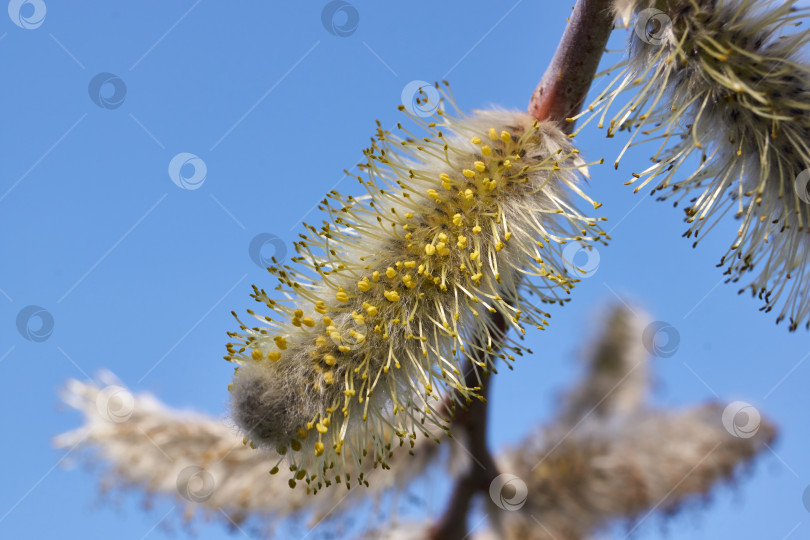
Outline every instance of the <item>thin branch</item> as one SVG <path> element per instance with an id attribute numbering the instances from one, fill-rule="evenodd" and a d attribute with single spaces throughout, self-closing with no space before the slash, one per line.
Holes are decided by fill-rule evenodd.
<path id="1" fill-rule="evenodd" d="M 559 122 L 564 131 L 570 133 L 573 129 L 573 122 L 569 123 L 565 119 L 574 116 L 581 109 L 613 27 L 612 2 L 608 0 L 578 0 L 552 61 L 534 92 L 530 101 L 528 112 L 539 120 L 551 120 Z"/>
<path id="2" fill-rule="evenodd" d="M 461 540 L 467 537 L 466 519 L 472 497 L 479 492 L 488 492 L 491 482 L 498 474 L 497 467 L 487 445 L 486 436 L 487 432 L 488 398 L 491 377 L 489 373 L 482 375 L 480 395 L 482 399 L 473 401 L 467 408 L 457 411 L 453 419 L 453 431 L 464 436 L 464 443 L 472 458 L 467 471 L 457 479 L 448 505 L 439 521 L 432 527 L 429 538 L 437 540 Z M 506 321 L 501 313 L 491 314 L 491 321 L 497 329 L 494 341 L 498 344 L 502 343 L 508 330 Z M 473 367 L 469 360 L 465 365 L 465 381 L 469 381 Z M 478 359 L 482 361 L 487 359 L 479 357 L 486 355 L 484 346 L 475 348 L 479 352 Z"/>

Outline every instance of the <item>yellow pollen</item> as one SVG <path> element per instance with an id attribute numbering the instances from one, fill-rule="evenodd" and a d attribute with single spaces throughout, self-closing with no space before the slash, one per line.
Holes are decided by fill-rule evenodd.
<path id="1" fill-rule="evenodd" d="M 462 174 L 466 177 L 471 178 L 475 176 L 475 172 L 469 169 L 463 169 Z"/>
<path id="2" fill-rule="evenodd" d="M 434 199 L 438 199 L 439 196 L 437 191 L 433 189 L 428 189 L 426 193 L 427 193 L 427 195 Z"/>
<path id="3" fill-rule="evenodd" d="M 481 144 L 481 140 L 479 137 L 475 136 L 471 139 L 471 142 L 476 145 Z"/>
<path id="4" fill-rule="evenodd" d="M 391 302 L 396 302 L 400 300 L 399 294 L 395 291 L 386 291 L 384 294 L 385 298 Z"/>
<path id="5" fill-rule="evenodd" d="M 277 351 L 272 351 L 267 353 L 267 356 L 271 361 L 276 362 L 281 358 L 281 353 Z"/>
<path id="6" fill-rule="evenodd" d="M 386 271 L 386 276 L 391 279 L 395 277 L 396 276 L 396 272 L 392 267 L 388 267 Z"/>
<path id="7" fill-rule="evenodd" d="M 349 299 L 348 295 L 341 285 L 336 293 L 336 297 L 337 301 L 342 302 L 347 302 Z"/>
<path id="8" fill-rule="evenodd" d="M 367 278 L 364 277 L 362 280 L 358 281 L 357 286 L 359 290 L 363 292 L 367 292 L 371 287 L 371 285 Z"/>
<path id="9" fill-rule="evenodd" d="M 491 155 L 491 147 L 487 145 L 485 145 L 481 147 L 481 151 L 484 156 L 488 156 Z"/>
<path id="10" fill-rule="evenodd" d="M 326 365 L 331 366 L 335 365 L 336 361 L 336 357 L 331 354 L 326 354 L 323 358 L 323 360 Z"/>
<path id="11" fill-rule="evenodd" d="M 424 249 L 427 255 L 432 255 L 435 253 L 436 249 L 432 244 L 426 244 Z"/>
<path id="12" fill-rule="evenodd" d="M 461 226 L 463 222 L 462 221 L 462 215 L 457 213 L 453 215 L 452 221 L 455 226 Z"/>
<path id="13" fill-rule="evenodd" d="M 302 319 L 302 323 L 306 326 L 311 328 L 315 325 L 315 321 L 310 317 L 305 317 Z"/>
<path id="14" fill-rule="evenodd" d="M 482 230 L 480 226 L 476 225 L 477 226 L 474 226 L 472 230 L 474 234 L 479 234 L 481 231 Z"/>
<path id="15" fill-rule="evenodd" d="M 486 169 L 486 165 L 482 162 L 477 160 L 474 164 L 475 169 L 479 172 L 484 172 Z"/>
<path id="16" fill-rule="evenodd" d="M 286 339 L 282 336 L 274 336 L 274 341 L 277 347 L 281 350 L 286 350 L 287 346 L 287 344 Z"/>

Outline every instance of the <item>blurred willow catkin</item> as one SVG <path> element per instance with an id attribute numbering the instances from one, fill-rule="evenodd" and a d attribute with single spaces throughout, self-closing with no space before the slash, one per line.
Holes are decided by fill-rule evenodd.
<path id="1" fill-rule="evenodd" d="M 749 289 L 764 302 L 762 310 L 780 309 L 776 322 L 788 319 L 791 332 L 801 324 L 810 327 L 810 145 L 810 66 L 803 56 L 810 37 L 810 28 L 800 29 L 810 10 L 796 7 L 796 1 L 714 0 L 614 0 L 614 11 L 626 24 L 636 14 L 627 60 L 608 70 L 619 72 L 608 86 L 578 118 L 597 119 L 601 128 L 609 112 L 608 138 L 626 130 L 631 134 L 615 165 L 629 148 L 640 144 L 657 146 L 652 165 L 629 181 L 638 191 L 650 182 L 661 200 L 673 200 L 676 207 L 682 202 L 689 227 L 684 236 L 702 238 L 729 212 L 739 220 L 737 235 L 717 266 L 725 266 L 729 282 L 739 282 L 749 271 L 755 275 L 739 292 Z"/>
<path id="2" fill-rule="evenodd" d="M 755 436 L 748 438 L 738 438 L 726 431 L 721 421 L 724 405 L 714 403 L 680 412 L 642 412 L 614 417 L 609 420 L 585 421 L 566 436 L 557 439 L 537 436 L 530 437 L 500 460 L 501 470 L 510 471 L 527 484 L 526 504 L 519 511 L 505 512 L 493 506 L 491 512 L 500 538 L 546 540 L 561 538 L 575 540 L 588 538 L 614 521 L 641 519 L 651 512 L 672 513 L 694 497 L 706 494 L 719 483 L 733 478 L 739 467 L 764 449 L 773 439 L 775 431 L 769 423 L 762 422 Z"/>
<path id="3" fill-rule="evenodd" d="M 443 471 L 455 470 L 446 453 L 456 445 L 438 445 L 432 440 L 423 437 L 412 449 L 396 448 L 388 458 L 389 471 L 375 472 L 370 464 L 362 471 L 350 471 L 354 476 L 362 472 L 376 476 L 370 490 L 354 490 L 350 493 L 330 490 L 313 498 L 302 484 L 292 491 L 282 478 L 268 475 L 268 470 L 276 464 L 278 456 L 271 451 L 259 452 L 247 446 L 233 427 L 219 420 L 201 414 L 172 410 L 148 394 L 134 396 L 109 376 L 101 377 L 107 384 L 85 383 L 74 380 L 68 382 L 62 396 L 66 403 L 84 414 L 84 426 L 54 438 L 55 447 L 77 450 L 86 462 L 102 461 L 106 472 L 102 484 L 106 489 L 121 488 L 140 491 L 149 495 L 170 497 L 185 505 L 185 519 L 192 520 L 199 509 L 209 518 L 225 519 L 228 526 L 248 521 L 270 525 L 284 519 L 310 518 L 311 524 L 340 516 L 347 509 L 379 497 L 388 490 L 404 488 L 433 464 L 441 464 Z M 453 455 L 452 462 L 465 462 L 463 455 Z M 342 512 L 332 513 L 338 503 Z"/>
<path id="4" fill-rule="evenodd" d="M 363 470 L 359 462 L 367 457 L 384 465 L 392 443 L 386 432 L 412 445 L 417 436 L 448 428 L 447 410 L 437 396 L 445 389 L 460 404 L 479 398 L 480 374 L 491 371 L 496 357 L 509 364 L 527 349 L 505 335 L 489 315 L 495 313 L 522 336 L 526 326 L 544 329 L 550 315 L 539 307 L 544 303 L 562 303 L 577 278 L 567 272 L 561 245 L 572 241 L 590 249 L 592 242 L 606 242 L 607 235 L 569 200 L 576 193 L 598 208 L 580 189 L 578 177 L 586 165 L 568 138 L 554 123 L 537 121 L 526 113 L 496 110 L 461 113 L 447 91 L 437 84 L 419 97 L 420 115 L 401 106 L 421 135 L 398 123 L 399 136 L 379 127 L 360 167 L 366 176 L 356 177 L 366 194 L 360 198 L 330 192 L 319 208 L 329 216 L 320 227 L 306 225 L 291 266 L 278 264 L 268 269 L 279 281 L 276 298 L 254 286 L 253 298 L 271 310 L 273 317 L 247 311 L 260 322 L 258 327 L 239 320 L 240 331 L 231 333 L 226 359 L 238 365 L 231 388 L 232 416 L 252 442 L 287 456 L 293 476 L 290 486 L 303 479 L 314 492 L 333 483 L 367 483 L 362 472 L 352 480 L 349 470 Z M 473 361 L 474 373 L 461 374 L 464 359 Z"/>
<path id="5" fill-rule="evenodd" d="M 745 431 L 735 430 L 733 435 L 725 423 L 737 420 L 734 407 L 713 403 L 680 411 L 657 411 L 646 408 L 643 403 L 649 390 L 649 356 L 641 347 L 643 329 L 650 321 L 643 316 L 622 306 L 615 306 L 604 318 L 603 329 L 586 352 L 586 374 L 561 400 L 561 411 L 545 429 L 537 429 L 516 446 L 503 452 L 498 458 L 499 470 L 516 476 L 527 487 L 519 501 L 526 505 L 508 507 L 495 497 L 490 500 L 488 515 L 497 538 L 543 540 L 585 540 L 616 521 L 641 521 L 651 512 L 671 513 L 695 497 L 707 493 L 719 483 L 732 479 L 737 471 L 765 448 L 775 438 L 775 427 L 758 415 Z"/>

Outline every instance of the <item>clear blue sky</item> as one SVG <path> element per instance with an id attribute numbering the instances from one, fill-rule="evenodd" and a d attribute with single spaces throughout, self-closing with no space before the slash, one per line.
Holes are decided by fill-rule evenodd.
<path id="1" fill-rule="evenodd" d="M 250 284 L 271 285 L 270 277 L 249 256 L 250 241 L 260 233 L 277 236 L 288 251 L 314 205 L 330 188 L 356 194 L 356 186 L 341 173 L 359 161 L 378 118 L 386 126 L 398 121 L 402 90 L 413 80 L 449 79 L 461 108 L 472 109 L 492 104 L 523 109 L 563 30 L 570 2 L 353 2 L 360 20 L 349 36 L 332 35 L 321 22 L 325 2 L 218 2 L 198 0 L 123 2 L 46 2 L 44 21 L 31 4 L 22 7 L 32 29 L 21 28 L 6 16 L 0 17 L 0 122 L 0 406 L 2 482 L 0 493 L 0 538 L 178 538 L 154 527 L 170 505 L 142 512 L 137 496 L 125 498 L 120 511 L 96 503 L 98 479 L 80 468 L 65 473 L 61 465 L 73 458 L 51 448 L 50 437 L 78 425 L 79 416 L 60 407 L 56 392 L 67 378 L 83 378 L 107 367 L 136 391 L 150 391 L 171 405 L 224 414 L 231 367 L 222 360 L 227 331 L 235 328 L 229 312 L 251 307 Z M 714 265 L 734 234 L 734 224 L 716 228 L 696 250 L 682 237 L 681 212 L 621 185 L 646 163 L 636 152 L 616 172 L 609 166 L 592 169 L 592 196 L 601 201 L 614 242 L 600 253 L 599 269 L 578 287 L 569 306 L 554 309 L 551 329 L 528 337 L 537 354 L 496 377 L 492 404 L 491 441 L 495 448 L 520 439 L 529 425 L 551 416 L 555 397 L 579 373 L 572 357 L 593 328 L 592 308 L 620 299 L 637 303 L 678 330 L 680 341 L 676 355 L 653 361 L 657 378 L 652 403 L 662 407 L 690 406 L 715 398 L 748 400 L 779 425 L 783 436 L 736 489 L 722 488 L 710 506 L 674 519 L 663 534 L 659 519 L 649 519 L 634 536 L 645 539 L 786 538 L 810 538 L 810 518 L 801 497 L 809 482 L 810 339 L 804 330 L 791 335 L 747 295 L 738 296 Z M 53 319 L 52 333 L 41 341 L 25 339 L 17 329 L 18 314 L 28 305 L 42 306 Z M 205 178 L 190 178 L 184 190 L 169 178 L 170 161 L 180 153 L 194 154 L 205 164 Z M 577 138 L 588 160 L 615 157 L 617 145 L 597 132 Z M 232 538 L 220 524 L 200 528 L 198 538 Z M 194 166 L 187 164 L 181 171 L 188 179 Z"/>

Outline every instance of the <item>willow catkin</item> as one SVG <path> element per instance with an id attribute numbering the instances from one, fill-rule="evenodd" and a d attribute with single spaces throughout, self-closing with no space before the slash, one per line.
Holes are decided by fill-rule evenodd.
<path id="1" fill-rule="evenodd" d="M 567 273 L 560 246 L 568 242 L 606 242 L 596 220 L 580 212 L 570 200 L 575 193 L 597 206 L 580 191 L 578 178 L 585 165 L 567 136 L 551 122 L 539 122 L 525 113 L 499 110 L 478 111 L 470 115 L 446 110 L 453 100 L 443 91 L 442 103 L 430 103 L 425 92 L 423 105 L 436 109 L 429 118 L 408 114 L 420 136 L 398 123 L 398 136 L 379 127 L 360 167 L 366 175 L 356 177 L 367 194 L 359 198 L 330 192 L 319 208 L 329 216 L 319 227 L 306 224 L 292 265 L 276 265 L 268 270 L 280 280 L 274 296 L 255 286 L 253 297 L 272 311 L 272 317 L 249 311 L 258 321 L 258 327 L 240 320 L 240 331 L 232 333 L 226 358 L 238 365 L 231 387 L 232 416 L 251 441 L 287 456 L 295 480 L 305 480 L 315 491 L 336 481 L 365 483 L 362 475 L 353 479 L 346 474 L 348 460 L 362 460 L 371 440 L 370 458 L 383 464 L 392 442 L 380 436 L 387 428 L 403 441 L 449 424 L 447 409 L 437 395 L 445 389 L 462 404 L 478 397 L 477 379 L 500 357 L 507 365 L 526 350 L 519 342 L 505 337 L 498 319 L 523 336 L 526 327 L 546 328 L 548 314 L 541 307 L 543 303 L 562 303 L 578 276 Z M 463 376 L 460 368 L 465 358 L 471 358 L 476 372 Z M 344 453 L 346 443 L 355 451 Z"/>
<path id="2" fill-rule="evenodd" d="M 810 170 L 810 64 L 802 57 L 810 36 L 810 28 L 799 27 L 810 11 L 796 7 L 796 1 L 713 0 L 615 0 L 614 11 L 625 22 L 636 13 L 627 60 L 615 67 L 619 74 L 580 117 L 598 118 L 602 128 L 610 111 L 609 138 L 626 129 L 631 135 L 616 164 L 627 149 L 641 143 L 657 149 L 651 158 L 654 163 L 627 183 L 636 185 L 636 192 L 651 182 L 660 199 L 683 205 L 689 227 L 684 236 L 702 238 L 728 213 L 739 220 L 737 234 L 719 263 L 734 284 L 750 274 L 754 275 L 744 288 L 764 301 L 763 311 L 778 309 L 777 323 L 787 318 L 791 332 L 803 323 L 810 329 Z"/>
<path id="3" fill-rule="evenodd" d="M 389 471 L 374 470 L 370 462 L 363 471 L 350 471 L 354 476 L 362 472 L 375 478 L 370 489 L 354 490 L 350 493 L 330 490 L 316 497 L 309 495 L 304 484 L 291 491 L 282 477 L 269 475 L 268 471 L 278 462 L 278 456 L 271 451 L 260 452 L 250 448 L 234 428 L 221 420 L 196 413 L 171 409 L 149 394 L 134 395 L 109 376 L 105 376 L 106 385 L 93 382 L 69 381 L 62 395 L 65 402 L 84 414 L 83 426 L 54 438 L 55 446 L 73 451 L 82 461 L 102 463 L 102 482 L 106 490 L 117 488 L 138 491 L 149 496 L 169 498 L 184 509 L 184 518 L 191 520 L 203 513 L 208 518 L 222 519 L 229 526 L 246 522 L 270 525 L 285 520 L 309 519 L 311 524 L 342 517 L 346 511 L 372 499 L 379 499 L 391 490 L 404 490 L 408 484 L 435 465 L 452 474 L 451 456 L 432 440 L 423 437 L 412 449 L 397 448 L 388 456 Z M 452 455 L 453 462 L 465 462 L 464 455 Z"/>
<path id="4" fill-rule="evenodd" d="M 526 504 L 517 511 L 507 512 L 491 505 L 490 513 L 500 538 L 511 539 L 550 540 L 555 538 L 584 539 L 604 528 L 614 521 L 644 519 L 649 512 L 671 513 L 693 498 L 710 492 L 718 483 L 733 478 L 740 466 L 753 458 L 774 440 L 775 429 L 763 420 L 752 437 L 735 437 L 724 428 L 722 421 L 724 406 L 714 403 L 679 412 L 658 412 L 646 411 L 604 419 L 585 421 L 573 431 L 530 435 L 521 445 L 499 459 L 499 469 L 517 475 L 527 486 Z"/>

